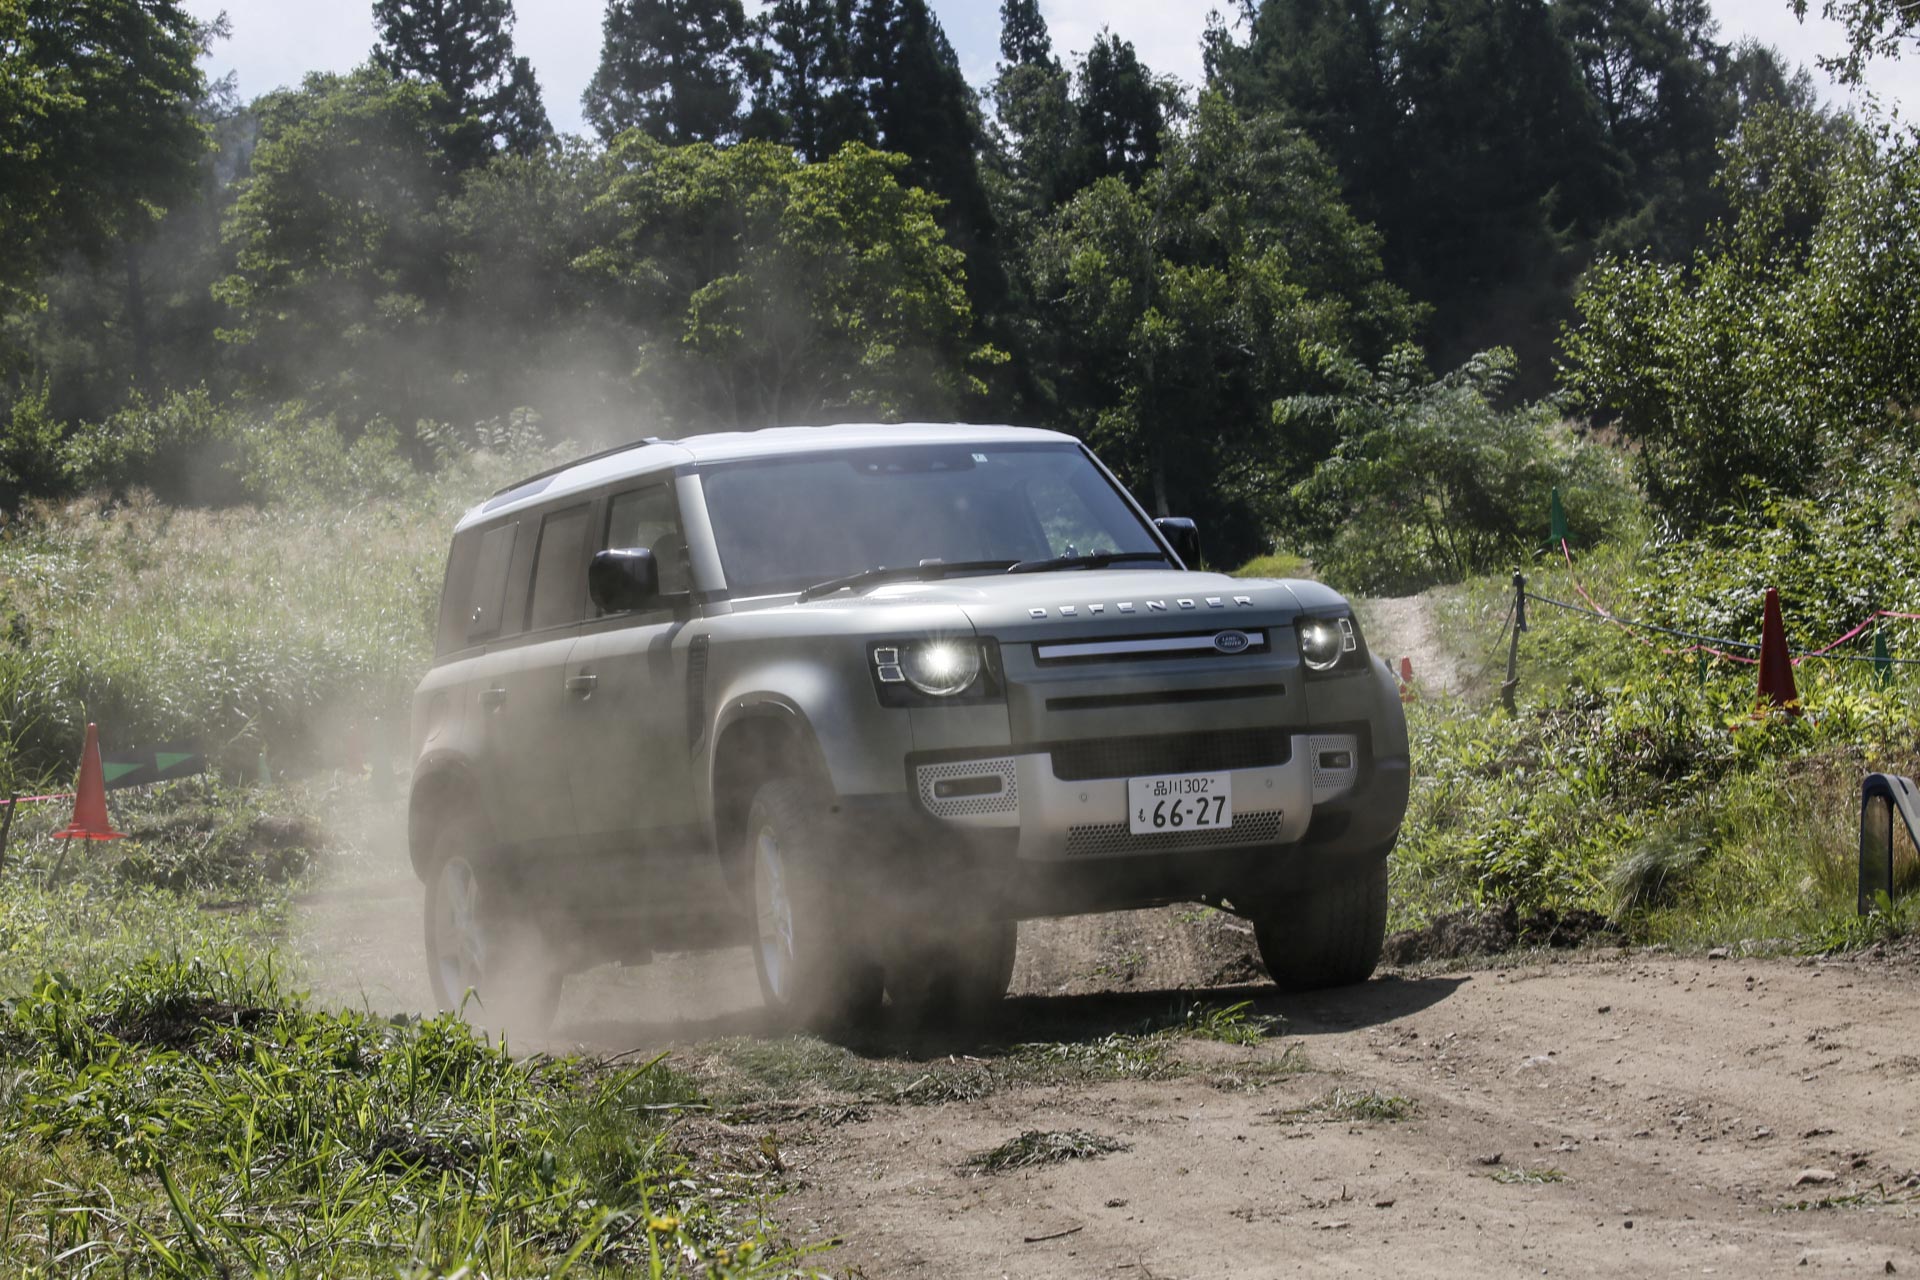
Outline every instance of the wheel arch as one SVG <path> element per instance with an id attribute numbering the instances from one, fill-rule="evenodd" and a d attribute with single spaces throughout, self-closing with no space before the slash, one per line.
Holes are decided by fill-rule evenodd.
<path id="1" fill-rule="evenodd" d="M 410 864 L 416 875 L 424 881 L 431 870 L 430 863 L 439 823 L 452 813 L 485 814 L 484 792 L 470 763 L 460 756 L 447 753 L 427 756 L 418 767 L 410 790 L 407 820 L 407 839 Z"/>
<path id="2" fill-rule="evenodd" d="M 830 788 L 830 772 L 810 721 L 798 707 L 780 698 L 737 704 L 724 719 L 715 739 L 708 782 L 714 844 L 728 885 L 738 894 L 746 891 L 746 870 L 741 854 L 747 810 L 760 783 L 778 776 L 798 776 Z"/>

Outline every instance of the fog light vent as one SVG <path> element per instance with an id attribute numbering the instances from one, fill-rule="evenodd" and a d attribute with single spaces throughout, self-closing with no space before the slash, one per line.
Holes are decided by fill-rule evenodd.
<path id="1" fill-rule="evenodd" d="M 934 816 L 944 819 L 1017 812 L 1018 800 L 1015 764 L 1013 757 L 964 760 L 918 766 L 915 772 L 916 787 L 923 807 Z"/>
<path id="2" fill-rule="evenodd" d="M 1309 738 L 1308 753 L 1311 768 L 1313 801 L 1317 804 L 1334 798 L 1350 790 L 1358 779 L 1358 740 L 1356 735 L 1316 735 Z"/>

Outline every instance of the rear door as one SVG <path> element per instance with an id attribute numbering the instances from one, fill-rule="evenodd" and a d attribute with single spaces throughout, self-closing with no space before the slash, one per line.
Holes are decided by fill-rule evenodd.
<path id="1" fill-rule="evenodd" d="M 484 728 L 486 767 L 497 836 L 506 844 L 529 851 L 571 851 L 576 837 L 565 747 L 566 664 L 585 617 L 587 548 L 593 503 L 585 500 L 528 517 L 532 548 L 524 572 L 510 575 L 504 630 L 514 631 L 490 644 L 475 696 Z"/>
<path id="2" fill-rule="evenodd" d="M 659 573 L 662 595 L 646 609 L 589 618 L 567 664 L 567 742 L 574 811 L 585 848 L 620 852 L 642 847 L 669 850 L 698 846 L 700 826 L 691 783 L 687 655 L 693 606 L 687 548 L 670 478 L 663 476 L 609 496 L 597 546 L 604 548 L 644 548 L 653 554 Z"/>

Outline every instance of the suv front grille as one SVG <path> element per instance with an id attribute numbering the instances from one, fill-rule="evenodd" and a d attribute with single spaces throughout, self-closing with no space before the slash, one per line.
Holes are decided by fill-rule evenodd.
<path id="1" fill-rule="evenodd" d="M 1214 772 L 1285 765 L 1291 759 L 1292 735 L 1287 729 L 1263 729 L 1221 730 L 1175 735 L 1147 735 L 1053 743 L 1042 748 L 1050 753 L 1054 778 L 1065 781 L 1119 778 L 1178 772 Z"/>

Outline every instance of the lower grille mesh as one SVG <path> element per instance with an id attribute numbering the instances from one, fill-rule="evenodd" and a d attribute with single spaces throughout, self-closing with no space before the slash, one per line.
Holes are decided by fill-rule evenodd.
<path id="1" fill-rule="evenodd" d="M 1279 811 L 1256 811 L 1235 815 L 1233 826 L 1221 831 L 1185 831 L 1132 836 L 1127 823 L 1072 826 L 1069 830 L 1065 853 L 1071 857 L 1160 852 L 1193 847 L 1234 847 L 1278 842 L 1284 815 Z"/>
<path id="2" fill-rule="evenodd" d="M 1214 772 L 1285 765 L 1291 758 L 1292 736 L 1288 730 L 1264 729 L 1220 730 L 1178 735 L 1150 735 L 1052 743 L 1042 749 L 1050 752 L 1054 777 L 1063 781 L 1116 778 L 1175 772 Z"/>

